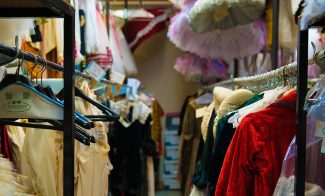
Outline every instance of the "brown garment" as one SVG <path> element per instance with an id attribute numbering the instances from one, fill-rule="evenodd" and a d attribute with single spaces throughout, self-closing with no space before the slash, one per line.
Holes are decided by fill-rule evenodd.
<path id="1" fill-rule="evenodd" d="M 164 112 L 161 106 L 157 100 L 154 100 L 152 106 L 152 112 L 151 114 L 152 118 L 151 135 L 152 139 L 158 143 L 162 142 L 161 141 L 161 135 L 162 129 L 161 120 L 162 116 L 163 118 Z"/>
<path id="2" fill-rule="evenodd" d="M 202 118 L 196 118 L 196 110 L 204 106 L 205 105 L 199 105 L 195 103 L 195 98 L 191 98 L 187 107 L 186 108 L 182 125 L 182 130 L 179 147 L 179 160 L 178 177 L 181 182 L 181 187 L 184 195 L 189 195 L 191 190 L 191 177 L 193 176 L 197 159 L 198 153 L 201 137 L 201 126 Z"/>

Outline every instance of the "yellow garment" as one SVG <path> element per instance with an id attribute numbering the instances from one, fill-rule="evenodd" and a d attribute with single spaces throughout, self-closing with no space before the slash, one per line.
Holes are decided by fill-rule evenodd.
<path id="1" fill-rule="evenodd" d="M 58 196 L 63 195 L 63 172 L 58 172 L 63 170 L 63 164 L 62 160 L 63 154 L 63 147 L 62 143 L 63 139 L 63 133 L 58 131 L 52 130 L 46 130 L 31 128 L 27 128 L 26 134 L 21 157 L 21 168 L 22 174 L 31 178 L 32 180 L 32 184 L 28 184 L 27 187 L 32 187 L 43 196 Z"/>
<path id="2" fill-rule="evenodd" d="M 7 126 L 8 135 L 9 135 L 12 145 L 13 152 L 13 156 L 16 164 L 17 170 L 19 172 L 21 172 L 21 154 L 23 147 L 25 137 L 25 133 L 22 127 L 14 126 Z"/>
<path id="3" fill-rule="evenodd" d="M 227 96 L 221 104 L 217 112 L 217 115 L 214 121 L 215 126 L 213 131 L 214 137 L 215 139 L 216 133 L 216 126 L 218 122 L 218 120 L 228 113 L 233 111 L 236 110 L 236 109 L 254 96 L 254 93 L 248 90 L 244 89 L 240 89 L 233 92 L 228 96 Z"/>
<path id="4" fill-rule="evenodd" d="M 161 134 L 162 130 L 161 121 L 162 116 L 163 118 L 164 112 L 162 108 L 157 100 L 154 100 L 152 106 L 152 115 L 151 113 L 152 119 L 151 132 L 151 136 L 154 141 L 159 142 L 161 141 Z"/>

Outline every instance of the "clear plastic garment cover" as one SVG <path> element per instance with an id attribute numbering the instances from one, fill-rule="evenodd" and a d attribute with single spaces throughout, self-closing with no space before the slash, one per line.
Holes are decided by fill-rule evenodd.
<path id="1" fill-rule="evenodd" d="M 308 112 L 307 117 L 306 147 L 306 162 L 305 195 L 325 195 L 325 171 L 324 167 L 325 163 L 325 142 L 324 144 L 325 133 L 325 75 L 322 75 L 317 83 L 307 94 L 305 106 Z M 274 193 L 277 196 L 294 195 L 295 191 L 294 189 L 295 177 L 295 162 L 297 154 L 296 138 L 294 138 L 289 146 L 283 162 L 281 174 Z"/>

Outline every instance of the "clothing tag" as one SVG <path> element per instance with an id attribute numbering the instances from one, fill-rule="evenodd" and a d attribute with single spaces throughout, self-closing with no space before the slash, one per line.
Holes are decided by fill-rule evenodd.
<path id="1" fill-rule="evenodd" d="M 108 84 L 106 93 L 106 97 L 109 99 L 112 99 L 113 98 L 112 93 L 112 84 Z"/>
<path id="2" fill-rule="evenodd" d="M 126 77 L 125 75 L 120 73 L 113 70 L 111 70 L 110 79 L 112 81 L 118 84 L 124 85 L 123 84 Z"/>
<path id="3" fill-rule="evenodd" d="M 76 85 L 79 89 L 80 88 L 83 82 L 84 80 L 85 82 L 85 78 L 81 77 L 77 80 Z"/>
<path id="4" fill-rule="evenodd" d="M 91 61 L 86 68 L 85 71 L 87 73 L 91 76 L 98 82 L 99 82 L 103 79 L 106 74 L 106 72 L 98 65 L 93 61 Z"/>
<path id="5" fill-rule="evenodd" d="M 315 137 L 320 137 L 324 139 L 325 137 L 325 121 L 316 121 L 316 126 Z"/>
<path id="6" fill-rule="evenodd" d="M 121 90 L 121 85 L 119 84 L 118 83 L 115 87 L 114 97 L 117 97 L 119 94 L 120 88 Z"/>
<path id="7" fill-rule="evenodd" d="M 128 78 L 127 83 L 128 86 L 132 87 L 132 93 L 131 91 L 132 99 L 131 98 L 129 99 L 133 100 L 137 99 L 138 95 L 138 90 L 141 84 L 141 83 L 138 79 L 134 78 Z"/>
<path id="8" fill-rule="evenodd" d="M 325 155 L 325 140 L 324 139 L 322 140 L 321 153 L 324 153 Z"/>
<path id="9" fill-rule="evenodd" d="M 200 118 L 204 116 L 205 115 L 208 108 L 209 107 L 205 106 L 196 110 L 196 118 Z"/>
<path id="10" fill-rule="evenodd" d="M 323 121 L 316 121 L 316 126 L 315 137 L 321 137 L 322 139 L 321 153 L 325 153 L 325 140 L 324 142 L 325 138 L 325 122 Z"/>
<path id="11" fill-rule="evenodd" d="M 90 89 L 93 89 L 98 82 L 96 79 L 92 78 L 91 78 L 89 86 Z"/>

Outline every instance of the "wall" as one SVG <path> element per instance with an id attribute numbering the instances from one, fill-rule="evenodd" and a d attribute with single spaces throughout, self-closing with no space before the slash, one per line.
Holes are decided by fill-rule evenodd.
<path id="1" fill-rule="evenodd" d="M 176 112 L 180 111 L 183 102 L 188 95 L 193 94 L 196 90 L 194 85 L 185 81 L 183 76 L 180 74 L 173 68 L 175 60 L 178 56 L 184 54 L 178 49 L 170 42 L 166 36 L 167 32 L 163 31 L 155 35 L 140 45 L 135 51 L 134 56 L 136 63 L 138 67 L 138 74 L 135 76 L 140 79 L 145 88 L 157 98 L 162 106 L 165 112 Z"/>

